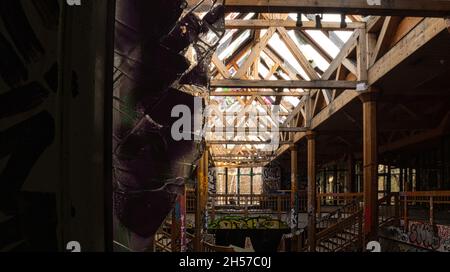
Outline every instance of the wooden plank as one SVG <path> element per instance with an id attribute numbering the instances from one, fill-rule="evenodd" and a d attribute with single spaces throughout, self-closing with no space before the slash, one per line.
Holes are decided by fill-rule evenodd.
<path id="1" fill-rule="evenodd" d="M 306 95 L 306 93 L 304 92 L 285 92 L 265 91 L 228 91 L 224 92 L 210 92 L 209 95 L 211 97 L 226 97 L 247 96 L 271 96 L 282 97 L 286 96 L 293 97 L 298 97 Z"/>
<path id="2" fill-rule="evenodd" d="M 371 58 L 370 63 L 372 65 L 382 56 L 388 51 L 391 42 L 396 29 L 401 20 L 401 17 L 392 17 L 390 16 L 385 19 L 374 50 Z"/>
<path id="3" fill-rule="evenodd" d="M 315 80 L 319 79 L 319 77 L 317 73 L 314 69 L 309 61 L 300 50 L 299 48 L 291 38 L 286 30 L 286 29 L 280 27 L 276 29 L 280 35 L 281 40 L 285 42 L 286 45 L 290 51 L 294 56 L 310 79 Z"/>
<path id="4" fill-rule="evenodd" d="M 378 1 L 374 0 L 308 0 L 301 1 L 295 0 L 227 0 L 225 3 L 226 12 L 262 12 L 287 13 L 296 12 L 300 10 L 304 13 L 308 14 L 321 13 L 338 13 L 362 15 L 399 16 L 434 17 L 445 17 L 450 15 L 450 0 L 382 0 Z"/>
<path id="5" fill-rule="evenodd" d="M 362 81 L 366 82 L 368 77 L 368 63 L 367 38 L 367 34 L 365 29 L 358 30 L 360 33 L 358 38 L 357 55 L 357 77 L 358 81 Z"/>
<path id="6" fill-rule="evenodd" d="M 242 65 L 233 77 L 234 78 L 240 79 L 244 77 L 248 71 L 252 64 L 254 64 L 255 60 L 260 57 L 260 55 L 261 51 L 265 48 L 268 42 L 275 32 L 277 30 L 274 28 L 269 28 L 267 32 L 265 34 L 259 41 L 251 50 L 250 54 Z"/>
<path id="7" fill-rule="evenodd" d="M 260 141 L 242 140 L 206 140 L 207 144 L 210 145 L 277 145 L 290 144 L 293 142 L 289 141 L 281 141 L 277 142 L 269 140 L 270 141 Z"/>
<path id="8" fill-rule="evenodd" d="M 359 31 L 355 31 L 349 39 L 336 57 L 331 63 L 329 67 L 324 73 L 321 78 L 325 80 L 326 80 L 330 79 L 333 74 L 342 63 L 345 58 L 353 51 L 356 46 L 358 38 L 360 33 Z"/>
<path id="9" fill-rule="evenodd" d="M 337 112 L 341 110 L 343 108 L 350 102 L 358 96 L 358 93 L 355 91 L 350 90 L 346 91 L 335 99 L 329 106 L 325 108 L 312 119 L 311 125 L 311 129 L 315 129 L 316 128 L 333 115 Z"/>
<path id="10" fill-rule="evenodd" d="M 315 134 L 311 131 L 306 134 L 307 140 L 307 181 L 308 185 L 307 196 L 308 227 L 308 234 L 309 248 L 310 252 L 314 252 L 316 247 L 316 158 L 316 143 Z"/>
<path id="11" fill-rule="evenodd" d="M 355 81 L 348 81 L 342 80 L 338 81 L 332 80 L 315 80 L 311 81 L 295 80 L 250 80 L 228 79 L 212 79 L 210 82 L 210 88 L 224 88 L 261 89 L 268 88 L 273 89 L 277 88 L 298 89 L 355 89 L 357 82 Z"/>
<path id="12" fill-rule="evenodd" d="M 236 127 L 232 128 L 226 127 L 214 127 L 212 128 L 207 130 L 207 132 L 212 132 L 212 133 L 216 132 L 229 133 L 252 133 L 261 132 L 261 133 L 274 131 L 285 132 L 299 132 L 306 131 L 306 128 L 298 127 L 280 127 L 276 128 L 264 127 Z"/>
<path id="13" fill-rule="evenodd" d="M 295 29 L 299 29 L 310 30 L 317 29 L 315 21 L 303 21 L 301 27 L 298 27 L 296 21 L 291 19 L 283 20 L 264 20 L 266 19 L 248 20 L 242 19 L 238 20 L 225 20 L 225 29 L 266 29 L 272 27 L 281 27 L 290 30 Z M 351 30 L 356 29 L 365 28 L 365 23 L 361 22 L 357 22 L 347 23 L 347 28 L 342 28 L 340 22 L 322 22 L 322 27 L 319 29 L 326 30 Z"/>
<path id="14" fill-rule="evenodd" d="M 215 66 L 216 67 L 218 72 L 223 76 L 223 78 L 227 79 L 231 77 L 231 76 L 227 68 L 223 62 L 221 61 L 217 55 L 217 53 L 214 53 L 212 57 L 212 62 Z"/>
<path id="15" fill-rule="evenodd" d="M 380 31 L 384 22 L 384 17 L 378 16 L 371 16 L 367 22 L 366 25 L 366 29 L 368 33 L 376 33 Z"/>
<path id="16" fill-rule="evenodd" d="M 369 91 L 361 96 L 363 104 L 363 172 L 364 194 L 364 231 L 366 242 L 376 238 L 378 229 L 378 208 L 377 204 L 378 198 L 377 194 L 378 192 L 378 168 L 377 131 L 377 106 L 376 95 L 377 91 L 373 87 Z"/>
<path id="17" fill-rule="evenodd" d="M 446 29 L 446 24 L 444 19 L 426 18 L 411 31 L 389 51 L 369 69 L 368 78 L 369 85 L 373 85 L 380 79 L 409 57 L 416 51 L 425 45 L 431 40 Z"/>

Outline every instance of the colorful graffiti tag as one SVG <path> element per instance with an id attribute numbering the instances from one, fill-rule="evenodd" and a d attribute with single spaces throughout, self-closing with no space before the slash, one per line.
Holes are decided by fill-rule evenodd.
<path id="1" fill-rule="evenodd" d="M 440 247 L 440 237 L 438 236 L 437 227 L 431 225 L 429 224 L 415 223 L 410 226 L 409 239 L 410 242 L 416 245 L 431 249 L 436 250 Z"/>
<path id="2" fill-rule="evenodd" d="M 405 232 L 401 227 L 390 226 L 382 232 L 384 236 L 397 241 L 404 243 L 403 247 L 405 247 L 405 244 L 410 244 L 408 251 L 411 251 L 411 247 L 414 246 L 416 247 L 417 251 L 429 250 L 443 252 L 450 252 L 450 226 L 438 225 L 434 226 L 426 223 L 411 221 L 409 225 L 409 231 Z"/>
<path id="3" fill-rule="evenodd" d="M 277 219 L 265 216 L 257 217 L 250 217 L 230 216 L 226 216 L 213 221 L 209 226 L 210 229 L 284 229 L 289 228 L 287 224 Z"/>

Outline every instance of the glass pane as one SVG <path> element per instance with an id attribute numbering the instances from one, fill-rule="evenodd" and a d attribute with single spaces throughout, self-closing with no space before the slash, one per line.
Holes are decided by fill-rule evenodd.
<path id="1" fill-rule="evenodd" d="M 240 170 L 240 174 L 243 175 L 250 175 L 250 168 L 241 168 Z"/>
<path id="2" fill-rule="evenodd" d="M 217 194 L 225 194 L 226 192 L 226 187 L 225 180 L 226 182 L 225 175 L 223 174 L 217 174 L 216 185 L 216 190 Z"/>
<path id="3" fill-rule="evenodd" d="M 248 176 L 241 176 L 240 179 L 240 194 L 250 194 L 251 192 L 251 178 L 248 174 Z"/>
<path id="4" fill-rule="evenodd" d="M 262 180 L 261 175 L 262 174 L 258 174 L 258 175 L 253 176 L 253 194 L 262 194 L 263 188 Z"/>

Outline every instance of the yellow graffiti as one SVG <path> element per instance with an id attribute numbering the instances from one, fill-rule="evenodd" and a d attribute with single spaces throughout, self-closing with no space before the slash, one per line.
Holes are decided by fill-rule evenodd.
<path id="1" fill-rule="evenodd" d="M 288 228 L 287 224 L 279 220 L 268 217 L 243 217 L 227 216 L 222 218 L 218 219 L 210 224 L 209 227 L 211 229 L 281 229 Z"/>

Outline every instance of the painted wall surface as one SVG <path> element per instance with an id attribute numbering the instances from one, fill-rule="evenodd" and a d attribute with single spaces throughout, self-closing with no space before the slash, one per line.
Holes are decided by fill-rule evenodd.
<path id="1" fill-rule="evenodd" d="M 226 216 L 218 219 L 212 222 L 209 226 L 210 229 L 287 229 L 288 227 L 286 223 L 281 221 L 280 220 L 265 216 L 255 217 Z"/>
<path id="2" fill-rule="evenodd" d="M 433 226 L 426 222 L 412 221 L 409 224 L 409 232 L 404 232 L 402 227 L 391 226 L 382 231 L 384 237 L 401 242 L 400 247 L 396 250 L 402 251 L 402 249 L 406 251 L 427 251 L 450 252 L 450 226 L 442 225 L 437 225 Z M 389 245 L 390 248 L 393 245 Z"/>

